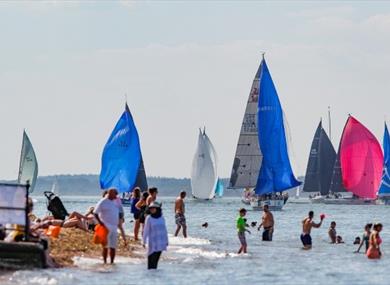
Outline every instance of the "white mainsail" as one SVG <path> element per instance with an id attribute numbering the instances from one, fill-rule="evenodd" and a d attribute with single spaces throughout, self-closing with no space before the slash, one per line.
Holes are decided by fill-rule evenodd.
<path id="1" fill-rule="evenodd" d="M 195 198 L 202 199 L 210 199 L 214 198 L 216 186 L 218 181 L 217 168 L 217 159 L 215 150 L 210 140 L 204 131 L 199 130 L 198 142 L 196 151 L 194 156 L 192 165 L 191 182 L 192 194 Z"/>
<path id="2" fill-rule="evenodd" d="M 257 117 L 259 92 L 259 77 L 260 67 L 259 67 L 252 84 L 241 128 L 231 175 L 229 184 L 229 188 L 237 189 L 244 188 L 252 188 L 256 187 L 258 176 L 260 170 L 262 159 L 262 154 L 259 146 Z"/>
<path id="3" fill-rule="evenodd" d="M 24 130 L 23 137 L 22 148 L 21 152 L 19 168 L 18 181 L 19 184 L 25 184 L 29 183 L 30 185 L 29 192 L 32 192 L 34 189 L 38 173 L 38 165 L 35 153 L 32 145 L 30 140 L 25 131 Z"/>

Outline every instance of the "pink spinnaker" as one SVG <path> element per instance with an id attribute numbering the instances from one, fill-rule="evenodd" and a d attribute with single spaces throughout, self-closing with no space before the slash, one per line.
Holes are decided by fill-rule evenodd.
<path id="1" fill-rule="evenodd" d="M 382 150 L 380 144 L 372 133 L 358 121 L 350 115 L 345 126 L 341 140 L 340 151 L 340 158 L 343 182 L 345 189 L 361 198 L 370 199 L 375 199 L 380 185 L 383 172 L 383 163 L 384 159 Z"/>

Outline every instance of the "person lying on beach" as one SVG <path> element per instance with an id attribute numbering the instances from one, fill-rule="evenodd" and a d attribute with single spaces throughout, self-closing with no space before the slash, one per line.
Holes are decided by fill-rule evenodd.
<path id="1" fill-rule="evenodd" d="M 64 228 L 76 228 L 80 229 L 84 231 L 88 231 L 88 230 L 85 224 L 80 219 L 76 218 L 71 218 L 64 221 L 65 220 L 56 219 L 52 219 L 41 222 L 39 222 L 35 224 L 30 227 L 33 232 L 34 232 L 41 229 L 46 229 L 50 227 L 48 226 L 58 226 Z"/>

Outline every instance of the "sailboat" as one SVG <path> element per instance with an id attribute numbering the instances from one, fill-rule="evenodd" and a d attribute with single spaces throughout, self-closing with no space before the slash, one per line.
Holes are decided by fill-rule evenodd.
<path id="1" fill-rule="evenodd" d="M 385 122 L 385 127 L 383 140 L 384 160 L 383 173 L 382 178 L 381 185 L 378 192 L 378 195 L 383 202 L 387 205 L 390 205 L 390 137 L 388 129 L 386 124 Z"/>
<path id="2" fill-rule="evenodd" d="M 122 203 L 126 205 L 130 204 L 130 199 L 125 196 L 132 192 L 135 187 L 139 187 L 142 191 L 146 191 L 148 186 L 143 161 L 138 133 L 132 115 L 126 102 L 125 110 L 118 121 L 107 142 L 104 148 L 102 156 L 102 165 L 100 175 L 100 183 L 101 189 L 106 189 L 115 188 L 119 193 L 123 195 Z"/>
<path id="3" fill-rule="evenodd" d="M 34 190 L 38 174 L 38 165 L 34 149 L 28 136 L 24 130 L 23 135 L 22 146 L 20 158 L 18 178 L 18 184 L 30 184 L 29 190 L 30 194 Z"/>
<path id="4" fill-rule="evenodd" d="M 325 199 L 323 203 L 330 204 L 376 204 L 377 193 L 382 179 L 383 165 L 383 155 L 380 144 L 372 133 L 362 124 L 356 119 L 350 115 L 344 128 L 340 143 L 339 152 L 339 156 L 335 164 L 339 163 L 342 180 L 342 185 L 338 186 L 344 188 L 353 194 L 353 198 Z"/>
<path id="5" fill-rule="evenodd" d="M 214 198 L 216 194 L 222 195 L 223 190 L 221 189 L 222 185 L 219 181 L 217 170 L 217 157 L 215 149 L 204 129 L 203 131 L 199 129 L 198 140 L 195 154 L 193 158 L 191 176 L 191 182 L 192 196 L 197 199 L 205 200 L 209 200 Z"/>
<path id="6" fill-rule="evenodd" d="M 332 144 L 322 125 L 322 119 L 317 128 L 311 145 L 303 189 L 304 192 L 309 192 L 316 193 L 316 196 L 311 198 L 311 202 L 321 202 L 329 192 L 330 184 L 334 165 L 336 158 L 336 153 Z"/>
<path id="7" fill-rule="evenodd" d="M 249 199 L 250 204 L 254 210 L 262 209 L 263 205 L 267 205 L 274 210 L 281 210 L 287 200 L 287 196 L 282 196 L 281 193 L 286 190 L 297 187 L 301 184 L 295 177 L 293 173 L 288 154 L 288 149 L 283 111 L 273 82 L 263 55 L 262 61 L 253 81 L 242 125 L 230 180 L 229 188 L 245 188 L 244 194 L 249 192 L 254 188 L 254 194 Z"/>

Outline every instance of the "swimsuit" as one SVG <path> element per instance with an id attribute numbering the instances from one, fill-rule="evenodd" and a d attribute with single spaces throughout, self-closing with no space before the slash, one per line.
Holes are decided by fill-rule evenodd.
<path id="1" fill-rule="evenodd" d="M 177 213 L 175 215 L 175 221 L 177 225 L 182 226 L 186 226 L 186 219 L 184 215 L 185 214 Z"/>
<path id="2" fill-rule="evenodd" d="M 302 233 L 300 237 L 302 242 L 304 246 L 308 245 L 312 245 L 312 239 L 310 235 L 311 234 L 308 234 Z"/>
<path id="3" fill-rule="evenodd" d="M 262 236 L 262 240 L 265 241 L 272 241 L 272 226 L 268 227 L 264 227 L 263 233 Z"/>

